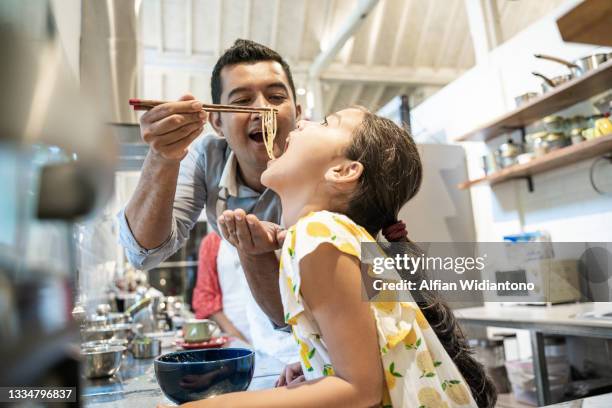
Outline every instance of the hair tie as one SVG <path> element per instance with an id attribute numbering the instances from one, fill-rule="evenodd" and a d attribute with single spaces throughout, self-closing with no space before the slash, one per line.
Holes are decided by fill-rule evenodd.
<path id="1" fill-rule="evenodd" d="M 402 240 L 407 238 L 407 233 L 406 226 L 404 222 L 400 220 L 382 229 L 382 233 L 385 238 L 390 242 L 394 242 Z"/>

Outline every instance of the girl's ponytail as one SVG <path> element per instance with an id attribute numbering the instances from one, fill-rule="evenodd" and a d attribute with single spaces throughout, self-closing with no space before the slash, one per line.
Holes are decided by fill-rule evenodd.
<path id="1" fill-rule="evenodd" d="M 362 163 L 364 170 L 356 190 L 349 198 L 346 213 L 353 221 L 367 229 L 372 236 L 376 236 L 381 230 L 389 242 L 409 242 L 404 223 L 396 219 L 400 208 L 418 192 L 422 179 L 422 165 L 416 145 L 409 134 L 390 120 L 375 115 L 366 111 L 362 123 L 353 135 L 352 141 L 345 153 L 346 157 Z M 482 365 L 475 360 L 452 311 L 436 292 L 421 291 L 418 305 L 444 347 L 457 366 L 471 390 L 473 396 L 479 407 L 494 407 L 498 395 L 492 382 L 487 376 Z M 418 281 L 424 279 L 423 271 L 418 271 L 415 277 Z"/>

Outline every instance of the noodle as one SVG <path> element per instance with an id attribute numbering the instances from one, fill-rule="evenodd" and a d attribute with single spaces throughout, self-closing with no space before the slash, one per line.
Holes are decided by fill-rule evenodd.
<path id="1" fill-rule="evenodd" d="M 271 159 L 275 159 L 274 152 L 274 141 L 276 134 L 277 129 L 276 112 L 272 107 L 268 110 L 264 111 L 261 115 L 262 129 L 263 139 L 268 155 Z"/>

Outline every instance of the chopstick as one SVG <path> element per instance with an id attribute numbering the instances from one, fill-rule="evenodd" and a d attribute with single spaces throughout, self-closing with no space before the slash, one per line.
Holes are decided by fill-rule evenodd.
<path id="1" fill-rule="evenodd" d="M 273 111 L 278 112 L 277 108 L 259 107 L 250 107 L 235 105 L 209 104 L 202 104 L 204 110 L 208 112 L 225 112 L 248 113 L 259 113 Z M 152 100 L 134 98 L 129 99 L 129 103 L 135 111 L 147 111 L 161 104 L 167 103 L 166 101 Z"/>

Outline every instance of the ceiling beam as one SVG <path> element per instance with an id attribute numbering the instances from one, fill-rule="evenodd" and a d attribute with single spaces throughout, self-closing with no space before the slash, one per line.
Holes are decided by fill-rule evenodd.
<path id="1" fill-rule="evenodd" d="M 164 17 L 163 4 L 163 0 L 158 0 L 157 2 L 158 8 L 157 6 L 158 12 L 157 18 L 159 30 L 158 31 L 158 51 L 161 53 L 165 52 L 164 51 Z"/>
<path id="2" fill-rule="evenodd" d="M 424 19 L 418 33 L 418 38 L 417 43 L 414 54 L 413 61 L 410 61 L 412 65 L 419 65 L 419 60 L 428 38 L 427 33 L 429 34 L 436 5 L 434 1 L 427 2 L 427 7 Z"/>
<path id="3" fill-rule="evenodd" d="M 387 86 L 383 84 L 378 86 L 371 99 L 370 98 L 368 109 L 373 112 L 375 112 L 379 109 L 380 101 L 385 91 L 386 87 Z"/>
<path id="4" fill-rule="evenodd" d="M 362 92 L 364 87 L 364 83 L 358 83 L 360 84 L 355 84 L 353 87 L 353 91 L 349 100 L 348 106 L 352 106 L 356 104 L 359 100 L 359 98 Z"/>
<path id="5" fill-rule="evenodd" d="M 328 85 L 330 86 L 330 90 L 324 95 L 324 114 L 329 114 L 333 106 L 335 100 L 340 89 L 341 85 L 341 83 L 337 82 L 329 84 Z"/>
<path id="6" fill-rule="evenodd" d="M 217 0 L 217 28 L 216 32 L 217 36 L 215 56 L 220 56 L 222 51 L 222 43 L 223 21 L 223 4 L 222 0 Z"/>
<path id="7" fill-rule="evenodd" d="M 272 49 L 276 49 L 277 38 L 280 14 L 280 0 L 275 0 L 273 7 L 272 21 L 270 29 L 271 33 L 270 34 L 270 43 L 269 47 Z"/>
<path id="8" fill-rule="evenodd" d="M 453 0 L 452 7 L 448 15 L 448 18 L 445 25 L 446 27 L 443 36 L 442 45 L 434 61 L 434 67 L 440 67 L 444 61 L 450 50 L 450 45 L 452 36 L 459 32 L 458 28 L 462 23 L 462 19 L 457 18 L 462 4 L 462 0 Z"/>
<path id="9" fill-rule="evenodd" d="M 242 38 L 250 38 L 250 30 L 251 16 L 252 0 L 246 0 L 244 6 L 243 23 Z"/>
<path id="10" fill-rule="evenodd" d="M 395 67 L 397 63 L 399 56 L 401 50 L 407 27 L 407 23 L 413 1 L 404 1 L 404 7 L 403 7 L 399 23 L 399 30 L 394 43 L 390 61 L 390 66 Z"/>
<path id="11" fill-rule="evenodd" d="M 192 55 L 193 51 L 193 0 L 186 0 L 185 3 L 185 21 L 185 54 L 188 56 Z"/>
<path id="12" fill-rule="evenodd" d="M 461 75 L 464 71 L 460 69 L 448 68 L 442 68 L 436 69 L 429 67 L 406 67 L 370 66 L 357 64 L 345 65 L 334 63 L 326 70 L 321 74 L 321 78 L 328 81 L 351 82 L 358 82 L 402 85 L 403 84 L 446 85 Z M 294 67 L 294 71 L 299 72 L 301 67 Z"/>
<path id="13" fill-rule="evenodd" d="M 502 39 L 499 17 L 496 0 L 464 0 L 465 5 L 468 18 L 469 27 L 476 59 L 476 63 L 480 63 L 486 59 L 490 51 L 496 47 L 501 43 Z"/>
<path id="14" fill-rule="evenodd" d="M 372 65 L 374 62 L 374 60 L 376 49 L 380 46 L 379 39 L 383 21 L 384 13 L 386 8 L 387 2 L 383 1 L 374 12 L 371 30 L 370 33 L 367 53 L 366 60 L 366 65 Z"/>
<path id="15" fill-rule="evenodd" d="M 338 53 L 346 42 L 357 30 L 363 23 L 372 9 L 377 4 L 379 0 L 359 0 L 356 9 L 348 16 L 346 20 L 334 35 L 326 48 L 316 57 L 309 70 L 309 77 L 314 78 L 318 77 L 330 64 L 334 60 Z"/>

